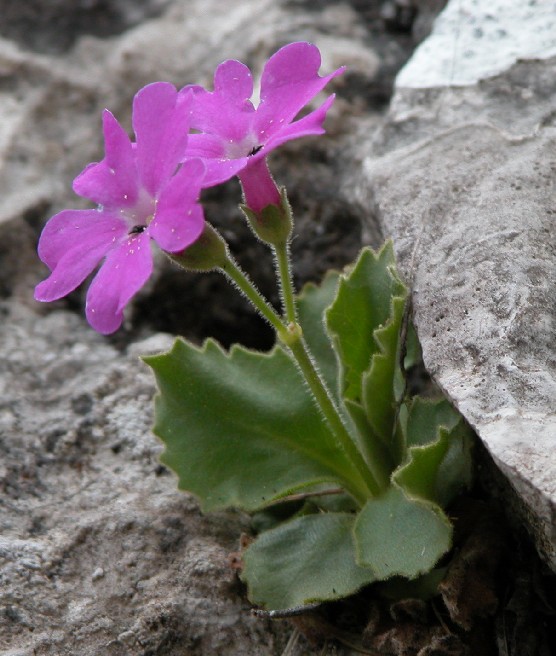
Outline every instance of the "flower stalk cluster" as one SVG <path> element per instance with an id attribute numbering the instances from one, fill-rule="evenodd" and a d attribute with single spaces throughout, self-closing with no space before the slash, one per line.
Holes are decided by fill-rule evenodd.
<path id="1" fill-rule="evenodd" d="M 366 489 L 353 491 L 360 501 L 379 489 L 357 451 L 327 387 L 315 367 L 297 320 L 289 247 L 294 218 L 284 189 L 279 190 L 270 172 L 266 158 L 271 151 L 292 139 L 324 133 L 323 122 L 335 96 L 331 95 L 319 108 L 296 120 L 298 114 L 343 68 L 323 77 L 318 74 L 321 60 L 317 47 L 301 41 L 282 48 L 266 63 L 261 80 L 260 101 L 256 108 L 252 102 L 253 82 L 251 71 L 242 63 L 231 59 L 216 67 L 213 92 L 192 84 L 179 91 L 166 82 L 151 83 L 136 94 L 133 104 L 134 143 L 107 109 L 103 117 L 105 159 L 89 165 L 74 181 L 74 192 L 98 204 L 97 210 L 64 210 L 48 221 L 39 243 L 39 255 L 53 273 L 36 288 L 35 299 L 52 302 L 73 290 L 94 270 L 100 259 L 105 258 L 89 289 L 86 304 L 87 319 L 95 329 L 104 334 L 114 332 L 123 322 L 123 309 L 152 273 L 151 241 L 155 242 L 176 263 L 189 271 L 219 270 L 227 276 L 275 330 L 279 340 L 289 349 L 342 449 L 356 462 Z M 279 316 L 233 259 L 223 237 L 205 221 L 199 200 L 201 189 L 223 183 L 237 174 L 244 196 L 243 211 L 255 235 L 274 249 L 284 314 Z"/>
<path id="2" fill-rule="evenodd" d="M 74 192 L 96 204 L 96 209 L 65 210 L 50 218 L 41 235 L 37 251 L 51 274 L 36 286 L 35 299 L 50 302 L 69 294 L 97 269 L 86 296 L 86 319 L 101 334 L 111 334 L 121 326 L 126 306 L 153 271 L 153 244 L 186 271 L 218 271 L 226 276 L 276 332 L 276 347 L 268 354 L 235 347 L 226 353 L 210 339 L 200 348 L 178 339 L 170 352 L 144 359 L 154 369 L 159 388 L 154 431 L 167 446 L 161 460 L 178 474 L 180 487 L 196 494 L 205 510 L 234 507 L 256 512 L 276 503 L 304 499 L 304 506 L 281 525 L 263 533 L 245 552 L 243 576 L 253 603 L 279 608 L 344 597 L 366 584 L 394 576 L 413 578 L 430 570 L 451 545 L 451 525 L 442 508 L 470 479 L 468 437 L 458 415 L 444 401 L 431 402 L 408 398 L 404 381 L 408 328 L 407 289 L 397 274 L 392 244 L 387 244 L 377 253 L 365 248 L 348 274 L 332 274 L 319 286 L 295 293 L 289 247 L 295 220 L 285 190 L 278 187 L 268 167 L 268 154 L 290 140 L 324 133 L 323 123 L 335 97 L 331 94 L 321 105 L 299 118 L 300 113 L 343 68 L 320 77 L 320 54 L 316 46 L 301 41 L 281 48 L 265 65 L 260 84 L 260 102 L 253 104 L 253 75 L 245 65 L 232 59 L 217 66 L 212 92 L 194 84 L 179 90 L 165 81 L 147 85 L 134 96 L 132 116 L 133 141 L 108 109 L 103 113 L 104 158 L 87 166 L 74 181 Z M 272 250 L 282 306 L 278 312 L 259 291 L 233 257 L 225 240 L 205 218 L 201 201 L 202 190 L 224 182 L 237 175 L 243 190 L 242 210 L 254 235 Z"/>

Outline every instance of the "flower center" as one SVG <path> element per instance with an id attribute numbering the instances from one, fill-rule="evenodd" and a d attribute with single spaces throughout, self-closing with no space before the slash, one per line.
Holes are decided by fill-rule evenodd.
<path id="1" fill-rule="evenodd" d="M 128 233 L 129 235 L 140 234 L 145 230 L 147 226 L 145 225 L 134 225 Z"/>
<path id="2" fill-rule="evenodd" d="M 129 234 L 138 234 L 144 230 L 153 219 L 156 209 L 156 201 L 144 188 L 140 188 L 136 203 L 131 207 L 120 209 L 121 214 L 126 218 L 130 226 L 130 230 Z"/>
<path id="3" fill-rule="evenodd" d="M 257 139 L 256 135 L 252 133 L 248 133 L 241 141 L 230 140 L 226 145 L 226 157 L 229 159 L 234 159 L 251 156 L 257 153 L 262 147 L 262 146 Z"/>

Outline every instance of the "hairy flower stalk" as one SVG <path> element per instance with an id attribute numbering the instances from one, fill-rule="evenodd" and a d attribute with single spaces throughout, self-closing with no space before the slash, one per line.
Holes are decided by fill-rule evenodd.
<path id="1" fill-rule="evenodd" d="M 308 347 L 303 339 L 301 327 L 295 322 L 290 322 L 288 317 L 280 317 L 251 281 L 249 277 L 231 256 L 224 240 L 212 227 L 207 225 L 204 234 L 198 241 L 182 253 L 170 256 L 173 261 L 188 270 L 202 270 L 217 269 L 226 276 L 248 300 L 259 313 L 274 329 L 278 338 L 291 354 L 307 384 L 317 405 L 335 437 L 339 448 L 344 451 L 359 473 L 360 481 L 352 481 L 347 490 L 359 504 L 363 505 L 369 497 L 380 494 L 382 488 L 369 469 L 345 425 L 331 394 L 314 364 Z M 293 300 L 293 287 L 289 283 L 288 292 Z M 202 250 L 204 244 L 207 248 L 204 258 L 198 251 Z M 199 256 L 203 263 L 199 265 Z"/>
<path id="2" fill-rule="evenodd" d="M 380 488 L 365 464 L 353 441 L 327 388 L 313 362 L 298 325 L 289 253 L 289 241 L 293 224 L 293 219 L 285 191 L 280 192 L 268 168 L 267 157 L 272 150 L 292 139 L 324 133 L 323 122 L 334 99 L 333 94 L 316 110 L 297 120 L 297 115 L 332 79 L 343 72 L 343 67 L 324 77 L 318 75 L 321 60 L 318 48 L 312 44 L 302 42 L 289 44 L 272 56 L 264 67 L 261 80 L 260 103 L 256 106 L 252 103 L 253 83 L 251 72 L 244 64 L 232 59 L 218 66 L 214 78 L 214 90 L 210 92 L 198 86 L 187 86 L 182 92 L 194 94 L 191 126 L 200 133 L 190 135 L 187 156 L 201 158 L 207 168 L 204 186 L 211 186 L 237 175 L 242 185 L 244 200 L 242 208 L 255 234 L 272 247 L 276 261 L 281 294 L 284 306 L 284 318 L 280 319 L 233 260 L 229 258 L 225 266 L 219 267 L 235 284 L 276 331 L 278 337 L 289 349 L 340 446 L 361 473 L 366 490 L 352 492 L 360 504 L 371 494 L 379 494 Z"/>

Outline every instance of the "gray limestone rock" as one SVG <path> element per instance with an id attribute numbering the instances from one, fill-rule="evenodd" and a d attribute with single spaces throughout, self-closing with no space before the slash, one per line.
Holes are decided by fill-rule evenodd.
<path id="1" fill-rule="evenodd" d="M 233 513 L 202 516 L 193 497 L 176 491 L 174 477 L 156 461 L 161 447 L 150 431 L 154 385 L 150 371 L 136 355 L 168 349 L 170 336 L 156 335 L 122 353 L 90 330 L 76 314 L 59 311 L 39 320 L 33 311 L 8 301 L 0 306 L 4 319 L 0 328 L 2 360 L 0 419 L 0 653 L 4 655 L 120 654 L 275 654 L 284 642 L 280 628 L 250 616 L 248 605 L 238 592 L 237 578 L 229 562 L 231 553 L 237 549 L 239 533 L 247 527 L 247 518 Z"/>
<path id="2" fill-rule="evenodd" d="M 155 80 L 209 84 L 215 65 L 231 56 L 258 68 L 281 44 L 298 39 L 314 40 L 322 50 L 324 71 L 347 63 L 350 72 L 335 82 L 338 97 L 326 125 L 330 138 L 317 144 L 292 145 L 272 161 L 301 217 L 295 243 L 299 279 L 318 276 L 315 247 L 325 264 L 343 265 L 360 245 L 358 219 L 362 220 L 364 241 L 378 246 L 383 236 L 393 236 L 406 278 L 413 284 L 415 316 L 428 368 L 487 444 L 496 461 L 521 495 L 529 525 L 535 525 L 540 550 L 554 563 L 554 434 L 550 432 L 550 404 L 555 399 L 551 339 L 554 284 L 554 60 L 517 62 L 493 77 L 459 88 L 398 88 L 385 124 L 377 131 L 390 93 L 392 77 L 413 47 L 410 36 L 392 37 L 372 28 L 378 10 L 366 3 L 254 0 L 227 0 L 225 14 L 220 0 L 173 0 L 17 4 L 4 18 L 0 48 L 0 611 L 1 656 L 180 654 L 281 654 L 291 629 L 252 618 L 227 560 L 248 520 L 237 514 L 200 515 L 194 499 L 175 490 L 175 478 L 157 463 L 160 446 L 150 431 L 154 382 L 137 355 L 166 348 L 169 340 L 144 322 L 140 330 L 106 339 L 94 334 L 81 316 L 79 295 L 45 308 L 32 301 L 32 288 L 45 273 L 34 252 L 38 231 L 48 216 L 65 207 L 86 207 L 71 191 L 71 180 L 90 161 L 101 158 L 100 113 L 107 106 L 129 127 L 131 99 L 140 86 Z M 187 291 L 159 298 L 165 314 L 182 313 L 195 294 Z M 212 278 L 195 282 L 200 297 L 215 294 Z M 54 45 L 61 17 L 73 32 Z M 194 330 L 201 324 L 195 305 L 188 320 Z M 221 198 L 237 205 L 237 188 Z M 223 303 L 223 318 L 238 317 Z M 438 8 L 442 1 L 423 3 Z"/>
<path id="3" fill-rule="evenodd" d="M 385 126 L 366 143 L 362 178 L 355 186 L 363 208 L 370 208 L 385 237 L 392 237 L 406 278 L 412 286 L 415 319 L 428 371 L 476 430 L 516 493 L 514 508 L 531 531 L 543 556 L 556 570 L 556 353 L 554 347 L 556 308 L 556 126 L 553 115 L 556 104 L 556 59 L 549 57 L 554 47 L 553 33 L 542 58 L 519 62 L 519 46 L 527 39 L 512 40 L 513 53 L 494 62 L 505 70 L 494 76 L 477 63 L 483 49 L 493 48 L 489 39 L 475 41 L 475 58 L 462 57 L 455 63 L 456 79 L 465 81 L 465 86 L 454 87 L 448 67 L 440 81 L 427 68 L 427 60 L 434 69 L 446 46 L 434 29 L 429 41 L 401 73 Z M 466 21 L 479 28 L 485 14 L 472 2 L 466 4 Z M 539 15 L 528 21 L 522 20 L 518 32 L 534 34 Z M 439 31 L 461 4 L 452 2 L 438 21 Z M 523 13 L 515 2 L 516 16 Z"/>
<path id="4" fill-rule="evenodd" d="M 264 60 L 282 44 L 299 38 L 318 42 L 326 71 L 348 63 L 353 76 L 340 83 L 355 102 L 338 102 L 331 116 L 331 131 L 341 132 L 338 116 L 365 112 L 365 101 L 356 91 L 373 82 L 380 62 L 358 13 L 349 4 L 335 3 L 314 13 L 302 3 L 249 0 L 227 0 L 225 13 L 219 0 L 111 2 L 103 17 L 100 3 L 37 2 L 14 5 L 3 17 L 0 57 L 0 650 L 1 656 L 181 654 L 282 654 L 293 628 L 253 617 L 229 560 L 249 519 L 234 513 L 201 516 L 194 498 L 177 490 L 175 477 L 157 463 L 161 447 L 151 432 L 154 379 L 137 354 L 167 348 L 170 340 L 148 328 L 106 339 L 95 334 L 83 319 L 79 294 L 46 307 L 33 302 L 33 286 L 46 274 L 35 253 L 37 235 L 47 217 L 65 207 L 87 207 L 71 190 L 71 181 L 87 163 L 102 157 L 101 110 L 107 106 L 129 128 L 131 99 L 140 86 L 161 78 L 180 86 L 192 82 L 210 84 L 215 65 L 232 56 L 259 70 Z M 232 325 L 235 313 L 217 300 L 209 277 L 198 285 L 203 305 L 222 306 L 221 314 Z M 170 312 L 187 314 L 193 294 L 167 294 L 157 301 Z M 293 150 L 298 171 L 327 150 Z M 322 190 L 317 195 L 332 219 L 337 207 Z M 190 328 L 198 335 L 199 311 L 190 309 Z M 51 40 L 65 25 L 74 31 L 57 44 Z M 119 20 L 104 29 L 101 22 L 117 12 Z M 302 177 L 308 187 L 319 178 L 316 173 Z M 409 52 L 398 48 L 389 67 Z M 235 218 L 239 196 L 234 188 Z"/>

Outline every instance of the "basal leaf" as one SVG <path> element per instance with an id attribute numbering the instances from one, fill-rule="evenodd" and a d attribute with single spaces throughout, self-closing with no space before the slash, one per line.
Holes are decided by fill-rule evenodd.
<path id="1" fill-rule="evenodd" d="M 272 609 L 285 609 L 314 602 L 339 599 L 354 593 L 374 580 L 373 572 L 356 564 L 352 531 L 355 515 L 348 513 L 326 513 L 307 515 L 281 525 L 260 535 L 244 554 L 244 567 L 241 577 L 247 583 L 249 599 L 255 604 Z"/>
<path id="2" fill-rule="evenodd" d="M 400 365 L 400 335 L 406 300 L 406 295 L 396 296 L 392 299 L 391 314 L 387 324 L 376 330 L 374 336 L 381 350 L 373 355 L 370 368 L 363 375 L 363 389 L 364 407 L 372 429 L 381 439 L 384 443 L 390 445 L 392 440 L 397 408 L 404 390 L 404 380 Z"/>
<path id="3" fill-rule="evenodd" d="M 351 433 L 361 453 L 380 485 L 387 484 L 388 480 L 384 480 L 384 470 L 375 472 L 373 467 L 374 455 L 372 447 L 376 441 L 368 439 L 371 429 L 363 408 L 355 402 L 343 400 L 340 394 L 339 365 L 325 322 L 325 312 L 333 304 L 337 293 L 340 274 L 335 272 L 329 272 L 319 287 L 309 282 L 303 289 L 298 299 L 298 314 L 304 337 L 310 349 L 319 370 L 322 374 L 329 389 L 333 394 L 338 408 L 347 424 L 353 429 Z"/>
<path id="4" fill-rule="evenodd" d="M 455 427 L 461 420 L 461 416 L 450 404 L 446 399 L 427 399 L 416 396 L 413 400 L 410 406 L 406 427 L 407 441 L 407 447 L 428 445 L 438 440 L 438 427 L 443 426 L 449 430 Z"/>
<path id="5" fill-rule="evenodd" d="M 391 472 L 394 468 L 394 462 L 390 451 L 381 440 L 377 438 L 370 424 L 367 416 L 362 406 L 355 402 L 348 399 L 345 403 L 346 408 L 356 429 L 355 434 L 355 441 L 366 463 L 377 483 L 383 489 L 389 486 Z"/>
<path id="6" fill-rule="evenodd" d="M 338 355 L 340 367 L 341 392 L 347 402 L 353 402 L 364 408 L 371 434 L 368 439 L 375 440 L 378 436 L 389 448 L 393 433 L 397 399 L 404 388 L 399 365 L 399 335 L 408 291 L 395 272 L 395 260 L 392 243 L 388 242 L 376 255 L 371 249 L 364 249 L 352 270 L 346 275 L 341 277 L 335 301 L 326 314 L 328 328 Z M 353 418 L 360 425 L 360 418 Z"/>
<path id="7" fill-rule="evenodd" d="M 450 441 L 450 433 L 445 427 L 437 427 L 437 441 L 423 446 L 412 447 L 409 451 L 409 462 L 399 468 L 393 475 L 394 480 L 413 498 L 426 499 L 440 503 L 436 491 L 438 470 L 449 449 Z"/>
<path id="8" fill-rule="evenodd" d="M 191 491 L 200 498 L 204 510 L 232 507 L 254 510 L 301 488 L 325 482 L 340 486 L 343 481 L 357 480 L 359 475 L 335 443 L 291 359 L 279 347 L 266 355 L 236 346 L 227 354 L 211 339 L 200 349 L 178 338 L 170 352 L 144 359 L 154 370 L 160 392 L 155 401 L 155 432 L 166 445 L 161 461 L 178 474 L 180 489 Z"/>
<path id="9" fill-rule="evenodd" d="M 398 486 L 394 485 L 382 496 L 369 500 L 357 516 L 354 527 L 354 533 L 356 545 L 356 560 L 359 565 L 371 568 L 376 576 L 377 580 L 384 580 L 394 576 L 402 576 L 412 579 L 431 570 L 444 553 L 451 548 L 452 527 L 447 517 L 437 505 L 423 500 L 408 499 Z"/>
<path id="10" fill-rule="evenodd" d="M 388 242 L 377 254 L 367 248 L 362 251 L 355 265 L 347 274 L 341 276 L 336 299 L 326 314 L 327 327 L 336 347 L 336 351 L 340 359 L 342 393 L 345 397 L 362 404 L 362 375 L 370 367 L 372 355 L 379 351 L 379 347 L 374 338 L 374 331 L 384 325 L 390 317 L 392 294 L 397 295 L 401 284 L 398 279 L 393 277 L 390 269 L 395 264 L 392 243 Z"/>
<path id="11" fill-rule="evenodd" d="M 393 475 L 394 480 L 411 496 L 434 501 L 443 506 L 447 505 L 462 489 L 470 485 L 472 474 L 471 447 L 472 443 L 471 432 L 459 414 L 445 399 L 437 400 L 426 400 L 416 397 L 411 405 L 407 420 L 407 441 L 409 446 L 407 460 Z"/>

